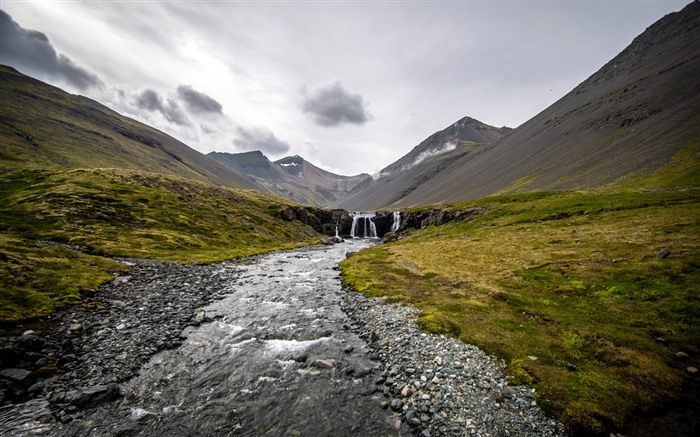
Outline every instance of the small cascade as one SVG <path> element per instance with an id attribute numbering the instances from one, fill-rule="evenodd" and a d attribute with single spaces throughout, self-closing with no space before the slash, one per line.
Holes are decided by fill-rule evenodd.
<path id="1" fill-rule="evenodd" d="M 362 234 L 363 234 L 362 238 L 377 238 L 377 231 L 375 223 L 372 221 L 376 214 L 362 212 L 356 213 L 352 212 L 354 213 L 350 213 L 353 219 L 350 234 L 352 238 L 361 238 L 357 235 L 358 231 L 358 223 L 361 223 L 360 227 L 363 227 Z"/>
<path id="2" fill-rule="evenodd" d="M 377 231 L 376 226 L 371 217 L 367 217 L 366 219 L 365 228 L 365 238 L 378 238 L 377 235 Z M 368 227 L 370 231 L 370 233 L 368 236 L 367 233 Z M 369 226 L 366 225 L 369 224 Z"/>
<path id="3" fill-rule="evenodd" d="M 400 211 L 394 211 L 393 214 L 393 222 L 391 227 L 391 231 L 392 233 L 396 233 L 399 229 L 401 222 L 401 215 Z"/>
<path id="4" fill-rule="evenodd" d="M 338 230 L 338 226 L 336 226 L 335 229 L 335 238 L 337 239 L 341 238 L 339 236 Z"/>

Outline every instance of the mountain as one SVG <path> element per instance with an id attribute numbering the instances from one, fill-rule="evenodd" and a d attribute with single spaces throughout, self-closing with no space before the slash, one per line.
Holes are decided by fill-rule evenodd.
<path id="1" fill-rule="evenodd" d="M 220 152 L 212 152 L 207 155 L 249 176 L 268 191 L 274 194 L 281 195 L 300 203 L 315 206 L 324 207 L 345 197 L 356 186 L 370 177 L 367 173 L 354 176 L 342 176 L 324 170 L 317 167 L 298 156 L 285 157 L 273 163 L 259 151 L 248 152 L 235 154 Z"/>
<path id="2" fill-rule="evenodd" d="M 352 176 L 348 176 L 338 175 L 315 166 L 297 155 L 289 157 L 286 157 L 274 162 L 283 167 L 288 174 L 303 181 L 306 184 L 320 188 L 343 193 L 350 191 L 362 182 L 370 177 L 370 174 L 363 173 Z"/>
<path id="3" fill-rule="evenodd" d="M 351 209 L 374 209 L 386 206 L 403 207 L 478 198 L 495 194 L 531 191 L 589 189 L 649 174 L 670 163 L 684 151 L 688 151 L 691 159 L 698 163 L 697 149 L 700 136 L 700 2 L 694 1 L 682 10 L 663 17 L 634 39 L 631 44 L 594 74 L 552 105 L 490 146 L 443 161 L 440 171 L 426 171 L 416 180 L 406 185 L 410 190 L 403 192 L 401 186 L 383 187 L 382 177 L 363 188 L 338 205 Z M 379 173 L 389 172 L 401 160 Z"/>
<path id="4" fill-rule="evenodd" d="M 379 172 L 359 186 L 347 197 L 340 201 L 338 205 L 350 210 L 359 210 L 376 209 L 399 201 L 461 159 L 469 159 L 485 152 L 497 141 L 513 130 L 506 127 L 496 128 L 469 117 L 465 117 L 446 128 L 433 134 L 411 150 L 408 154 Z"/>
<path id="5" fill-rule="evenodd" d="M 0 173 L 16 169 L 39 168 L 56 170 L 82 168 L 116 168 L 145 171 L 210 182 L 220 185 L 242 188 L 261 188 L 249 177 L 206 156 L 164 133 L 137 121 L 127 118 L 88 98 L 71 94 L 25 75 L 7 66 L 0 66 Z"/>
<path id="6" fill-rule="evenodd" d="M 251 151 L 237 154 L 222 152 L 211 152 L 206 155 L 249 176 L 265 180 L 281 180 L 287 178 L 287 173 L 279 166 L 270 161 L 261 151 Z"/>

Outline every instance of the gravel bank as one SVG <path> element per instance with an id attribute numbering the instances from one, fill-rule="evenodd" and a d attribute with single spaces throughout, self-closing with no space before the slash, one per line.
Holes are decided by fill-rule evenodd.
<path id="1" fill-rule="evenodd" d="M 140 367 L 157 351 L 178 347 L 181 343 L 181 335 L 185 327 L 211 320 L 199 308 L 226 295 L 226 286 L 235 278 L 236 272 L 218 265 L 183 265 L 171 262 L 144 260 L 120 260 L 129 266 L 130 272 L 103 286 L 82 304 L 58 313 L 49 321 L 25 326 L 22 330 L 0 337 L 1 356 L 0 363 L 0 404 L 8 404 L 34 398 L 45 398 L 65 407 L 57 413 L 62 420 L 68 420 L 77 407 L 94 405 L 119 396 L 118 385 L 138 374 Z"/>
<path id="2" fill-rule="evenodd" d="M 355 292 L 347 292 L 343 298 L 343 308 L 355 322 L 354 329 L 369 343 L 375 359 L 381 361 L 384 371 L 374 377 L 376 384 L 386 397 L 385 407 L 401 413 L 417 436 L 551 436 L 566 435 L 561 425 L 545 417 L 534 400 L 535 391 L 524 386 L 509 386 L 503 372 L 504 364 L 475 347 L 457 340 L 422 332 L 415 325 L 416 309 L 397 305 L 382 305 L 379 298 L 368 299 Z"/>

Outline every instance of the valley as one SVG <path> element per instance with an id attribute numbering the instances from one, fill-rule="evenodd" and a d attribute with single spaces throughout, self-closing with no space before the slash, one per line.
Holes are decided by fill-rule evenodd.
<path id="1" fill-rule="evenodd" d="M 0 66 L 0 382 L 0 434 L 53 435 L 153 435 L 164 430 L 174 435 L 474 435 L 695 435 L 700 427 L 700 298 L 700 3 L 696 1 L 652 24 L 621 53 L 557 101 L 518 127 L 493 127 L 467 115 L 425 138 L 406 154 L 374 174 L 343 175 L 329 172 L 296 154 L 271 161 L 263 150 L 201 153 L 169 135 L 85 97 L 67 93 L 8 66 Z"/>

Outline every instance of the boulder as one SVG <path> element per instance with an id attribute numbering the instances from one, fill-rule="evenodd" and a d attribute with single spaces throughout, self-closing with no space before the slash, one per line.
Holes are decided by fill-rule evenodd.
<path id="1" fill-rule="evenodd" d="M 15 384 L 25 388 L 32 386 L 37 380 L 37 378 L 35 374 L 29 370 L 17 368 L 8 368 L 0 370 L 0 377 L 10 381 Z"/>
<path id="2" fill-rule="evenodd" d="M 391 232 L 387 232 L 389 233 L 384 234 L 383 241 L 384 243 L 388 243 L 398 241 L 399 239 L 399 235 L 395 233 Z"/>
<path id="3" fill-rule="evenodd" d="M 296 219 L 296 215 L 295 211 L 291 208 L 290 207 L 286 207 L 280 211 L 279 214 L 280 218 L 286 221 L 292 221 Z"/>

